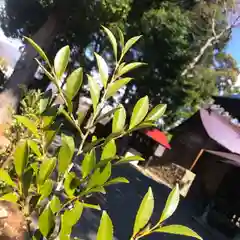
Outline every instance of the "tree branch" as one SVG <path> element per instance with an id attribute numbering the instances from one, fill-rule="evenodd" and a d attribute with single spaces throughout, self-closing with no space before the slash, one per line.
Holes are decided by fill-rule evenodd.
<path id="1" fill-rule="evenodd" d="M 216 34 L 215 29 L 215 20 L 212 21 L 212 26 L 213 36 L 208 39 L 205 43 L 200 50 L 198 54 L 186 68 L 182 71 L 181 76 L 186 76 L 187 73 L 195 67 L 202 57 L 208 48 L 214 44 L 212 43 L 218 42 L 224 34 L 230 30 L 234 27 L 235 27 L 235 24 L 240 20 L 240 16 L 238 16 L 232 24 L 227 27 L 218 34 Z"/>

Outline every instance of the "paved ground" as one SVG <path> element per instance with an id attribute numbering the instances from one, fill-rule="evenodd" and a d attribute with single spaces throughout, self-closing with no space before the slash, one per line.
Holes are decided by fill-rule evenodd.
<path id="1" fill-rule="evenodd" d="M 126 177 L 130 180 L 130 184 L 121 184 L 108 187 L 107 191 L 108 193 L 100 199 L 100 204 L 103 209 L 107 210 L 115 226 L 114 232 L 116 240 L 129 240 L 131 234 L 135 216 L 140 203 L 148 188 L 148 185 L 152 187 L 155 198 L 155 207 L 152 221 L 153 221 L 159 218 L 170 190 L 164 186 L 143 175 L 134 168 L 128 165 L 116 168 L 113 172 L 113 175 Z M 194 208 L 188 200 L 183 199 L 180 204 L 180 205 L 175 214 L 168 223 L 183 224 L 193 229 L 206 240 L 222 240 L 226 238 L 213 236 L 212 234 L 201 225 L 196 222 L 193 218 L 195 214 Z M 95 240 L 100 218 L 100 212 L 93 210 L 86 209 L 78 225 L 75 229 L 75 232 L 77 236 L 84 240 Z M 158 233 L 149 237 L 143 238 L 149 240 L 172 240 L 193 239 L 184 237 L 167 235 Z"/>

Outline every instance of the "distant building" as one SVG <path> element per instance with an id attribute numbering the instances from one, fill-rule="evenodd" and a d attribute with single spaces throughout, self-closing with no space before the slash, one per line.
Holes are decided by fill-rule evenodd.
<path id="1" fill-rule="evenodd" d="M 199 211 L 199 216 L 203 215 L 207 224 L 223 233 L 227 236 L 232 238 L 240 232 L 240 193 L 239 189 L 240 183 L 240 126 L 239 122 L 240 116 L 240 99 L 236 98 L 216 97 L 214 104 L 206 106 L 200 110 L 179 126 L 172 130 L 171 150 L 164 152 L 162 157 L 151 164 L 160 165 L 166 165 L 174 163 L 192 171 L 196 176 L 190 189 L 187 197 L 195 202 L 195 206 Z"/>

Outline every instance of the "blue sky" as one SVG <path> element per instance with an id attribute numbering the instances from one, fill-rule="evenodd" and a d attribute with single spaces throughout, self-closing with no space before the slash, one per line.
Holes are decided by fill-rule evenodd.
<path id="1" fill-rule="evenodd" d="M 228 44 L 227 49 L 226 47 L 226 51 L 232 55 L 236 60 L 237 61 L 239 66 L 240 66 L 240 27 L 236 27 L 238 28 L 234 28 L 232 33 L 232 37 Z"/>

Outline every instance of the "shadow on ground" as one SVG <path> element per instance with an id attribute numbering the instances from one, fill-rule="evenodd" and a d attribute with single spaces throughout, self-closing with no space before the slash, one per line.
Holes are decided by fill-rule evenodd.
<path id="1" fill-rule="evenodd" d="M 168 188 L 143 175 L 134 168 L 128 165 L 115 168 L 113 171 L 113 176 L 123 176 L 130 180 L 130 184 L 122 184 L 109 186 L 107 190 L 107 194 L 100 197 L 99 202 L 102 208 L 108 212 L 114 224 L 114 234 L 116 240 L 129 240 L 132 232 L 135 215 L 143 197 L 147 191 L 149 186 L 151 186 L 155 197 L 155 206 L 152 221 L 153 223 L 158 220 L 163 209 L 166 200 L 170 191 Z M 217 240 L 210 233 L 193 219 L 195 212 L 191 202 L 186 199 L 182 199 L 178 209 L 172 218 L 166 223 L 182 224 L 191 228 L 197 232 L 205 240 Z M 74 235 L 84 240 L 96 240 L 96 234 L 99 224 L 101 213 L 95 210 L 85 209 L 80 221 L 74 230 Z M 193 239 L 191 238 L 183 237 L 157 233 L 143 239 L 152 240 L 172 240 Z"/>

